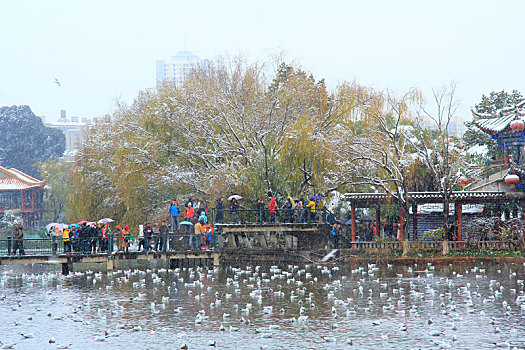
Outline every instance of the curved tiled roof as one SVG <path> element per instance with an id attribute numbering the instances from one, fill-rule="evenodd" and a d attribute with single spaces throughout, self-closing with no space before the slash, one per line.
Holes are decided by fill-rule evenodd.
<path id="1" fill-rule="evenodd" d="M 14 168 L 6 169 L 0 166 L 0 191 L 11 190 L 22 190 L 39 187 L 43 187 L 46 181 L 41 181 L 34 178 Z"/>
<path id="2" fill-rule="evenodd" d="M 474 124 L 483 131 L 490 134 L 496 134 L 506 130 L 509 128 L 510 124 L 513 120 L 521 120 L 525 122 L 525 100 L 516 105 L 502 108 L 497 111 L 493 114 L 483 113 L 478 113 L 474 110 L 471 111 L 475 119 Z"/>
<path id="3" fill-rule="evenodd" d="M 525 194 L 519 193 L 508 193 L 497 191 L 452 191 L 450 198 L 451 202 L 476 202 L 481 203 L 486 202 L 506 200 L 525 200 Z M 347 193 L 343 195 L 342 200 L 354 203 L 361 203 L 376 204 L 385 203 L 392 199 L 392 197 L 384 193 Z M 442 193 L 438 192 L 408 192 L 408 201 L 412 203 L 423 203 L 442 202 Z"/>
<path id="4" fill-rule="evenodd" d="M 476 126 L 486 133 L 493 134 L 502 132 L 509 128 L 510 123 L 514 120 L 522 118 L 516 118 L 516 114 L 511 114 L 497 118 L 479 119 L 474 122 Z"/>

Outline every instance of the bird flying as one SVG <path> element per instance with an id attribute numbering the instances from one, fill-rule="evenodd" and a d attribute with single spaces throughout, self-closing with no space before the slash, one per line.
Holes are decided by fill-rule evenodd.
<path id="1" fill-rule="evenodd" d="M 55 83 L 59 86 L 57 87 L 61 87 L 61 85 L 58 79 L 56 77 L 55 79 Z"/>

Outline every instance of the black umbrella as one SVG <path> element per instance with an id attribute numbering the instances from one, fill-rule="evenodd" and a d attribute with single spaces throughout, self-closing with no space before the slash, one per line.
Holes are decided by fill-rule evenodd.
<path id="1" fill-rule="evenodd" d="M 359 221 L 364 222 L 368 221 L 370 222 L 374 222 L 376 219 L 374 217 L 368 216 L 364 216 L 360 218 Z"/>

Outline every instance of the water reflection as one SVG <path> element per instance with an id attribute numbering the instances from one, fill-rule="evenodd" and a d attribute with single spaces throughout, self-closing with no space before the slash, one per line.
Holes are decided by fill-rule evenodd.
<path id="1" fill-rule="evenodd" d="M 487 349 L 499 347 L 525 348 L 525 321 L 524 264 L 484 265 L 480 263 L 456 265 L 387 265 L 361 264 L 343 267 L 327 265 L 248 266 L 218 270 L 198 269 L 169 270 L 152 268 L 120 270 L 110 273 L 87 271 L 64 276 L 54 266 L 2 266 L 0 282 L 0 312 L 4 319 L 0 328 L 0 340 L 5 348 L 13 345 L 17 349 L 53 349 L 58 348 L 85 349 L 107 348 L 126 349 L 133 347 L 143 349 L 179 348 L 185 343 L 189 349 L 221 348 L 226 349 L 337 349 L 354 347 L 360 349 L 415 349 L 424 348 Z"/>

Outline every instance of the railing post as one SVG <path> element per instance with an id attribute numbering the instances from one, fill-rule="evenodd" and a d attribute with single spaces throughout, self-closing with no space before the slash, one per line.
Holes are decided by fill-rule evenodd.
<path id="1" fill-rule="evenodd" d="M 405 256 L 410 252 L 410 244 L 408 240 L 403 240 L 402 243 L 403 247 L 403 251 L 402 255 Z"/>
<path id="2" fill-rule="evenodd" d="M 261 226 L 263 223 L 263 208 L 261 207 L 259 207 L 259 219 Z"/>
<path id="3" fill-rule="evenodd" d="M 450 251 L 449 245 L 449 241 L 448 240 L 444 240 L 443 242 L 442 240 L 442 255 L 448 255 Z"/>
<path id="4" fill-rule="evenodd" d="M 114 245 L 114 241 L 113 237 L 114 237 L 112 233 L 109 233 L 108 236 L 108 254 L 111 254 L 113 251 Z"/>
<path id="5" fill-rule="evenodd" d="M 355 213 L 355 206 L 352 202 L 351 207 L 351 236 L 352 242 L 355 242 L 356 238 L 356 232 Z M 354 246 L 352 243 L 352 248 L 354 248 Z"/>
<path id="6" fill-rule="evenodd" d="M 7 236 L 7 245 L 8 255 L 11 255 L 12 249 L 12 245 L 11 236 Z"/>
<path id="7" fill-rule="evenodd" d="M 57 247 L 56 236 L 53 236 L 51 237 L 52 241 L 52 255 L 57 255 Z"/>
<path id="8" fill-rule="evenodd" d="M 162 251 L 165 252 L 166 252 L 167 236 L 166 234 L 162 234 L 161 236 L 162 242 Z"/>

